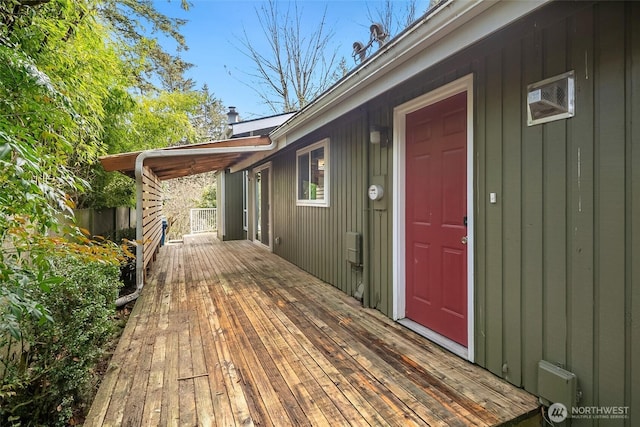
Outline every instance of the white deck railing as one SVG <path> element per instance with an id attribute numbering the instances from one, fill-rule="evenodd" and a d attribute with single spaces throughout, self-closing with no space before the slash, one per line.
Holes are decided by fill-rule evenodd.
<path id="1" fill-rule="evenodd" d="M 190 210 L 190 230 L 191 234 L 203 232 L 208 232 L 217 230 L 217 208 L 194 208 Z"/>

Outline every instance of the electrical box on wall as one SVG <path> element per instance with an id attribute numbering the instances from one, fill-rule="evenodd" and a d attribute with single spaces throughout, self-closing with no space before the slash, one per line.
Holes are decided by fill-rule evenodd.
<path id="1" fill-rule="evenodd" d="M 356 266 L 361 265 L 361 237 L 360 233 L 354 232 L 347 232 L 345 238 L 346 254 L 346 258 L 348 262 Z"/>
<path id="2" fill-rule="evenodd" d="M 538 364 L 538 394 L 544 404 L 562 403 L 568 410 L 571 414 L 571 408 L 576 406 L 578 393 L 577 390 L 577 378 L 575 374 L 564 369 L 548 361 L 540 360 Z"/>
<path id="3" fill-rule="evenodd" d="M 575 83 L 574 70 L 569 72 L 556 76 L 531 84 L 527 88 L 527 102 L 528 126 L 544 123 L 565 118 L 573 117 L 575 113 Z"/>

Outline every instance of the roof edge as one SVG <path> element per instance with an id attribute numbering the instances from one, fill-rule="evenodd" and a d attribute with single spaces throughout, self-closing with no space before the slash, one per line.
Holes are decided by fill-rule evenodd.
<path id="1" fill-rule="evenodd" d="M 139 155 L 150 152 L 166 152 L 165 158 L 171 156 L 171 151 L 182 152 L 186 150 L 195 150 L 196 153 L 203 149 L 218 148 L 222 149 L 227 147 L 229 152 L 233 152 L 235 147 L 238 152 L 246 152 L 248 148 L 254 147 L 258 148 L 263 146 L 270 145 L 272 142 L 269 136 L 261 135 L 263 136 L 256 136 L 236 138 L 180 146 L 176 146 L 140 151 L 115 154 L 99 157 L 99 160 L 106 172 L 111 172 L 118 171 L 126 174 L 135 171 L 135 162 Z"/>
<path id="2" fill-rule="evenodd" d="M 420 20 L 380 49 L 360 67 L 317 98 L 291 118 L 270 133 L 271 138 L 278 143 L 278 147 L 283 147 L 297 140 L 328 122 L 343 115 L 394 86 L 442 60 L 462 50 L 475 42 L 539 8 L 553 0 L 525 1 L 493 0 L 475 0 L 471 1 L 449 0 L 431 13 L 427 12 Z M 420 56 L 420 61 L 414 61 L 394 79 L 387 77 L 402 65 L 426 51 L 431 46 L 434 50 Z"/>

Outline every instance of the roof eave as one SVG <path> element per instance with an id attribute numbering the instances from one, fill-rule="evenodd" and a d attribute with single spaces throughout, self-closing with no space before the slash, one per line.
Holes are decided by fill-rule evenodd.
<path id="1" fill-rule="evenodd" d="M 343 115 L 384 92 L 394 86 L 467 47 L 512 22 L 553 0 L 521 1 L 511 1 L 481 0 L 465 1 L 449 0 L 436 10 L 423 16 L 420 21 L 409 30 L 401 34 L 379 50 L 361 67 L 339 82 L 286 122 L 271 132 L 270 137 L 282 148 L 323 125 Z M 393 73 L 403 65 L 404 69 L 400 72 Z"/>
<path id="2" fill-rule="evenodd" d="M 151 151 L 160 151 L 165 153 L 162 158 L 148 160 L 148 165 L 159 170 L 160 179 L 169 179 L 231 167 L 235 163 L 247 157 L 253 146 L 258 153 L 264 147 L 271 144 L 269 136 L 252 136 L 254 137 L 239 138 L 201 143 L 182 146 L 168 147 L 156 150 L 139 151 L 103 156 L 99 159 L 106 172 L 117 171 L 129 176 L 133 176 L 135 168 L 135 162 L 140 154 Z M 225 149 L 225 153 L 204 155 L 198 153 L 208 149 L 219 150 Z M 185 150 L 194 152 L 193 156 L 172 156 L 172 153 L 184 152 Z"/>

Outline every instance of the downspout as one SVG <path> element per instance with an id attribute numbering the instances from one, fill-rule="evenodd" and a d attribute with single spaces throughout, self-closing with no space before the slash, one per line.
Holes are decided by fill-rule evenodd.
<path id="1" fill-rule="evenodd" d="M 116 300 L 116 307 L 120 307 L 138 298 L 144 286 L 143 233 L 143 188 L 142 179 L 144 163 L 146 159 L 168 157 L 168 158 L 204 155 L 267 151 L 273 150 L 276 146 L 276 142 L 272 141 L 269 145 L 230 147 L 185 149 L 165 150 L 148 150 L 141 153 L 136 157 L 135 168 L 136 190 L 136 290 L 131 294 L 121 297 Z"/>

